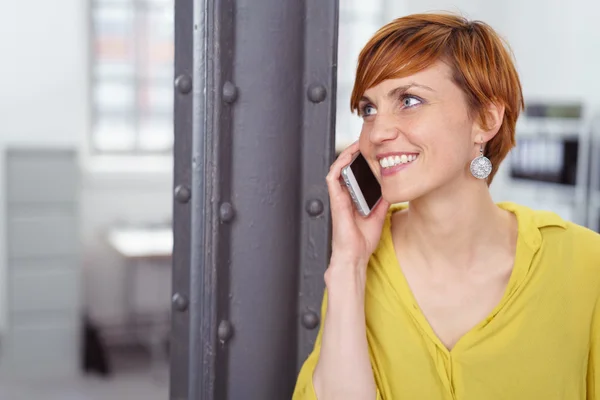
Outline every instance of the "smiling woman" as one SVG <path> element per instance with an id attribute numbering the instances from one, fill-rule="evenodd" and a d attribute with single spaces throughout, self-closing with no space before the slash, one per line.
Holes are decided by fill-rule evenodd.
<path id="1" fill-rule="evenodd" d="M 342 152 L 327 176 L 333 228 L 331 260 L 325 276 L 326 291 L 322 309 L 322 323 L 314 349 L 300 371 L 293 399 L 459 399 L 463 400 L 600 399 L 600 235 L 547 212 L 536 211 L 513 203 L 494 204 L 488 189 L 500 164 L 515 143 L 515 125 L 523 104 L 520 82 L 507 47 L 490 26 L 448 14 L 420 14 L 400 18 L 381 28 L 361 52 L 350 106 L 363 120 L 359 141 Z M 360 151 L 381 185 L 382 199 L 366 219 L 358 215 L 347 192 L 339 184 L 340 172 Z"/>
<path id="2" fill-rule="evenodd" d="M 385 26 L 368 42 L 360 54 L 355 83 L 351 98 L 351 108 L 361 114 L 366 100 L 368 104 L 367 90 L 387 80 L 409 77 L 438 63 L 466 100 L 470 115 L 479 117 L 485 126 L 489 121 L 485 106 L 491 103 L 500 103 L 505 107 L 503 123 L 498 132 L 486 145 L 488 157 L 494 167 L 488 178 L 491 183 L 500 163 L 515 144 L 514 135 L 517 118 L 524 105 L 519 78 L 506 45 L 498 35 L 485 23 L 478 21 L 472 22 L 447 14 L 421 14 L 403 18 Z M 416 104 L 405 102 L 412 99 L 420 105 L 424 100 L 410 93 L 411 89 L 431 95 L 435 95 L 435 90 L 412 79 L 411 83 L 390 90 L 388 97 L 400 100 L 404 106 Z"/>

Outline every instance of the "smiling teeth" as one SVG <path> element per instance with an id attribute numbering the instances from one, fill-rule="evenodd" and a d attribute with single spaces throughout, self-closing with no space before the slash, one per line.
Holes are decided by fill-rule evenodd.
<path id="1" fill-rule="evenodd" d="M 392 167 L 397 165 L 400 164 L 404 164 L 409 163 L 413 161 L 417 158 L 417 155 L 411 154 L 413 155 L 408 155 L 404 154 L 400 156 L 399 155 L 386 157 L 379 160 L 381 167 L 386 168 Z"/>

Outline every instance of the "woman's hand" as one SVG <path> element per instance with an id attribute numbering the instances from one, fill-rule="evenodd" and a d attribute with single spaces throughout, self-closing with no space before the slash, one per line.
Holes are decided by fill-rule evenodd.
<path id="1" fill-rule="evenodd" d="M 350 163 L 353 157 L 360 150 L 357 141 L 341 153 L 337 159 L 332 165 L 326 179 L 329 193 L 332 222 L 332 253 L 330 269 L 342 265 L 355 265 L 365 269 L 371 255 L 377 247 L 380 238 L 383 225 L 389 205 L 383 198 L 367 217 L 362 216 L 356 209 L 341 176 L 342 169 Z M 362 276 L 364 271 L 360 271 Z"/>

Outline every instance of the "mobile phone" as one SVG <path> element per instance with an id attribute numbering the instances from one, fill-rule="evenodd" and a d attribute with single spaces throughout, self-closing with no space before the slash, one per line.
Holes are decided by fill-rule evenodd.
<path id="1" fill-rule="evenodd" d="M 364 216 L 368 216 L 382 198 L 381 187 L 363 155 L 359 152 L 354 157 L 350 164 L 342 169 L 342 177 L 349 191 L 355 205 L 359 213 Z"/>

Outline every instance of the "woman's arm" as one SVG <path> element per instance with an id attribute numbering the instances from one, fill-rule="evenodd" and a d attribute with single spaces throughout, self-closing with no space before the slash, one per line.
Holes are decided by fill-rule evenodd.
<path id="1" fill-rule="evenodd" d="M 326 292 L 322 315 L 322 324 L 314 351 L 303 366 L 293 398 L 297 400 L 350 400 L 354 399 L 373 400 L 377 397 L 376 389 L 369 354 L 366 332 L 365 309 L 365 294 L 367 263 L 378 244 L 389 205 L 383 198 L 368 217 L 362 217 L 354 207 L 351 197 L 340 180 L 342 168 L 351 163 L 353 156 L 360 151 L 357 142 L 342 152 L 332 165 L 326 179 L 329 194 L 332 223 L 332 253 L 329 267 L 325 275 Z"/>
<path id="2" fill-rule="evenodd" d="M 347 271 L 365 270 L 365 268 L 353 268 L 332 262 L 326 274 L 326 292 L 324 296 L 321 314 L 322 322 L 313 351 L 305 362 L 300 372 L 294 394 L 293 400 L 334 400 L 341 399 L 348 400 L 357 399 L 364 400 L 381 398 L 376 388 L 371 365 L 367 340 L 364 304 L 364 277 L 349 275 Z"/>
<path id="3" fill-rule="evenodd" d="M 313 383 L 313 375 L 319 359 L 324 328 L 324 322 L 320 324 L 319 330 L 313 350 L 303 364 L 298 376 L 292 400 L 317 400 L 317 397 Z M 321 309 L 321 316 L 322 322 L 326 318 L 327 306 L 327 301 L 328 295 L 326 290 L 323 299 Z"/>
<path id="4" fill-rule="evenodd" d="M 364 277 L 357 274 L 352 271 L 365 271 L 366 267 L 359 266 L 350 268 L 346 265 L 331 265 L 327 272 L 326 283 L 328 290 L 328 312 L 324 321 L 324 329 L 320 356 L 313 377 L 316 394 L 319 399 L 343 399 L 347 400 L 356 399 L 376 399 L 376 388 L 368 348 L 364 305 L 365 287 Z"/>

